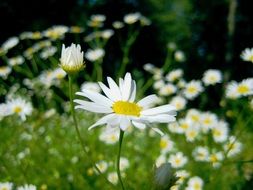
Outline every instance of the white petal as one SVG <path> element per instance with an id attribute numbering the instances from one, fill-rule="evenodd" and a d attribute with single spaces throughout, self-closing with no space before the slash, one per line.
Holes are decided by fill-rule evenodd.
<path id="1" fill-rule="evenodd" d="M 129 98 L 129 102 L 134 102 L 136 95 L 136 82 L 134 81 L 132 81 L 132 88 L 131 93 Z"/>
<path id="2" fill-rule="evenodd" d="M 120 124 L 120 128 L 124 131 L 131 125 L 129 118 L 126 116 L 121 116 Z"/>
<path id="3" fill-rule="evenodd" d="M 113 103 L 110 99 L 98 93 L 94 92 L 84 89 L 82 91 L 84 92 L 78 92 L 75 94 L 79 95 L 84 96 L 88 98 L 94 102 L 101 105 L 109 107 L 111 107 Z"/>
<path id="4" fill-rule="evenodd" d="M 144 116 L 140 118 L 151 123 L 155 122 L 158 123 L 168 123 L 173 122 L 177 119 L 175 117 L 168 114 L 158 114 L 160 115 L 150 116 L 146 116 L 146 117 Z"/>
<path id="5" fill-rule="evenodd" d="M 127 101 L 129 99 L 131 92 L 131 86 L 132 82 L 131 75 L 130 73 L 126 73 L 126 74 L 124 78 L 123 92 L 122 96 L 122 100 Z"/>
<path id="6" fill-rule="evenodd" d="M 111 91 L 116 99 L 116 102 L 118 100 L 122 100 L 121 92 L 120 91 L 118 86 L 112 78 L 108 77 L 107 76 L 107 80 Z"/>
<path id="7" fill-rule="evenodd" d="M 137 102 L 137 104 L 141 107 L 146 108 L 153 104 L 154 104 L 155 100 L 156 102 L 158 98 L 155 94 L 151 94 L 153 95 L 150 95 L 144 98 Z"/>
<path id="8" fill-rule="evenodd" d="M 141 129 L 145 129 L 146 127 L 147 126 L 143 123 L 138 122 L 134 121 L 132 121 L 133 124 L 136 128 Z"/>
<path id="9" fill-rule="evenodd" d="M 148 109 L 141 112 L 141 115 L 154 115 L 168 113 L 172 111 L 175 111 L 175 107 L 170 105 L 162 105 L 164 106 L 160 106 L 153 108 Z"/>
<path id="10" fill-rule="evenodd" d="M 90 130 L 100 125 L 102 125 L 106 123 L 107 123 L 108 120 L 115 116 L 115 114 L 111 114 L 107 115 L 98 120 L 97 122 L 88 128 L 88 130 Z"/>
<path id="11" fill-rule="evenodd" d="M 161 131 L 161 130 L 157 128 L 151 127 L 152 131 L 153 130 L 162 136 L 165 134 Z"/>
<path id="12" fill-rule="evenodd" d="M 113 101 L 117 101 L 118 99 L 108 87 L 101 82 L 98 82 L 100 87 L 101 87 L 102 90 L 108 98 L 109 98 Z"/>
<path id="13" fill-rule="evenodd" d="M 78 108 L 93 112 L 98 113 L 111 113 L 114 111 L 109 107 L 101 106 L 101 105 L 91 102 L 89 102 L 81 100 L 75 99 L 74 102 L 80 104 L 80 105 L 75 106 L 75 109 L 79 109 Z"/>

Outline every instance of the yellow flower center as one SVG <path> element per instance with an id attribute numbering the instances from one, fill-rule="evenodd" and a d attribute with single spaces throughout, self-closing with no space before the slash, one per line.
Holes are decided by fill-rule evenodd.
<path id="1" fill-rule="evenodd" d="M 167 141 L 163 140 L 161 140 L 160 143 L 160 148 L 164 149 L 165 148 L 166 148 L 168 144 Z"/>
<path id="2" fill-rule="evenodd" d="M 22 108 L 18 106 L 14 108 L 14 112 L 16 113 L 20 113 L 22 110 Z"/>
<path id="3" fill-rule="evenodd" d="M 141 109 L 142 111 L 142 107 L 141 107 L 134 103 L 132 103 L 125 101 L 118 101 L 114 103 L 112 107 L 113 111 L 117 114 L 128 115 L 135 116 L 139 117 L 140 115 Z"/>
<path id="4" fill-rule="evenodd" d="M 193 185 L 194 189 L 195 190 L 200 190 L 201 188 L 200 184 L 198 183 L 196 183 Z"/>
<path id="5" fill-rule="evenodd" d="M 251 55 L 249 59 L 252 63 L 253 61 L 253 55 Z"/>
<path id="6" fill-rule="evenodd" d="M 197 91 L 196 87 L 192 86 L 191 85 L 188 89 L 188 92 L 192 94 L 196 93 Z"/>
<path id="7" fill-rule="evenodd" d="M 237 90 L 239 90 L 237 91 L 241 94 L 244 94 L 249 92 L 249 87 L 245 85 L 239 85 Z"/>

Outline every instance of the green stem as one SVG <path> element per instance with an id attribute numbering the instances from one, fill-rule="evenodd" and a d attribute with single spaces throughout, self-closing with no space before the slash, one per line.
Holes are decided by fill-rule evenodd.
<path id="1" fill-rule="evenodd" d="M 122 190 L 126 189 L 124 187 L 124 185 L 121 177 L 120 168 L 120 161 L 121 149 L 123 140 L 124 132 L 125 131 L 120 130 L 119 145 L 119 147 L 117 159 L 117 171 L 118 179 L 119 179 Z"/>
<path id="2" fill-rule="evenodd" d="M 72 77 L 69 73 L 68 77 L 69 79 L 69 93 L 71 108 L 71 112 L 73 119 L 75 128 L 79 141 L 81 144 L 82 149 L 85 154 L 90 160 L 90 161 L 97 172 L 102 176 L 103 176 L 104 180 L 110 184 L 110 185 L 114 187 L 114 186 L 111 182 L 110 183 L 104 175 L 94 163 L 94 162 L 90 153 L 87 151 L 85 142 L 83 141 L 79 130 L 77 121 L 75 113 L 73 98 L 73 90 L 72 81 Z"/>

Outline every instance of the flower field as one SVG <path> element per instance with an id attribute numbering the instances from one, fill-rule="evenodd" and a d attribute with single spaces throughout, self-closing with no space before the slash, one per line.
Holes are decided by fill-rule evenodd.
<path id="1" fill-rule="evenodd" d="M 166 46 L 160 48 L 166 51 L 166 57 L 158 57 L 159 63 L 138 63 L 137 67 L 133 58 L 135 54 L 132 50 L 139 38 L 148 34 L 154 22 L 139 12 L 133 12 L 125 15 L 119 20 L 110 21 L 104 14 L 92 14 L 82 26 L 54 25 L 42 31 L 25 31 L 5 40 L 0 47 L 0 190 L 32 190 L 77 189 L 91 190 L 95 189 L 156 190 L 202 190 L 251 189 L 253 184 L 253 77 L 246 75 L 239 79 L 234 79 L 228 69 L 219 69 L 212 67 L 201 71 L 187 66 L 189 54 L 180 49 L 180 44 L 168 41 Z M 253 71 L 253 48 L 245 46 L 238 58 Z M 196 70 L 196 77 L 188 76 L 189 70 Z"/>

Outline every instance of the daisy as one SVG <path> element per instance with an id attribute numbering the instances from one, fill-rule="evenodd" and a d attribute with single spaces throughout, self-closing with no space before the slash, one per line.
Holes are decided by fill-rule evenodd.
<path id="1" fill-rule="evenodd" d="M 156 167 L 160 167 L 162 164 L 166 163 L 166 156 L 163 154 L 161 154 L 156 160 Z"/>
<path id="2" fill-rule="evenodd" d="M 103 49 L 99 48 L 93 50 L 91 49 L 89 49 L 85 54 L 85 58 L 90 61 L 92 62 L 96 61 L 100 59 L 104 56 L 105 52 Z"/>
<path id="3" fill-rule="evenodd" d="M 4 103 L 0 103 L 0 122 L 1 120 L 1 119 L 11 114 L 11 110 L 10 110 L 8 105 Z"/>
<path id="4" fill-rule="evenodd" d="M 68 73 L 74 73 L 79 71 L 83 69 L 84 68 L 83 53 L 81 50 L 81 49 L 80 45 L 76 45 L 72 43 L 70 47 L 65 48 L 65 46 L 63 43 L 62 48 L 61 56 L 60 60 L 61 64 L 61 68 Z"/>
<path id="5" fill-rule="evenodd" d="M 253 63 L 253 48 L 247 48 L 241 53 L 241 57 L 244 61 L 248 61 Z"/>
<path id="6" fill-rule="evenodd" d="M 188 162 L 188 158 L 185 156 L 184 156 L 182 152 L 177 152 L 177 153 L 170 156 L 168 161 L 170 162 L 172 167 L 174 168 L 178 168 L 182 167 Z"/>
<path id="7" fill-rule="evenodd" d="M 54 26 L 50 28 L 43 32 L 43 35 L 46 37 L 50 38 L 51 40 L 62 39 L 64 37 L 65 33 L 67 33 L 69 30 L 70 29 L 66 26 L 60 25 L 56 26 L 58 25 Z"/>
<path id="8" fill-rule="evenodd" d="M 184 90 L 183 93 L 187 99 L 192 100 L 195 98 L 204 90 L 202 85 L 200 81 L 194 80 L 191 81 L 187 84 L 186 85 Z"/>
<path id="9" fill-rule="evenodd" d="M 77 92 L 76 94 L 87 98 L 91 100 L 91 102 L 78 99 L 73 101 L 78 104 L 75 108 L 78 109 L 78 108 L 97 113 L 102 113 L 107 114 L 99 120 L 88 129 L 91 129 L 100 125 L 108 124 L 106 125 L 110 128 L 118 127 L 122 130 L 125 131 L 131 124 L 136 127 L 140 129 L 144 129 L 148 124 L 157 123 L 167 123 L 175 121 L 175 116 L 176 114 L 174 106 L 169 105 L 165 105 L 153 108 L 149 107 L 157 100 L 157 95 L 150 95 L 144 98 L 137 102 L 135 102 L 136 92 L 136 84 L 134 80 L 132 80 L 130 73 L 127 73 L 124 78 L 125 79 L 119 78 L 119 87 L 111 77 L 107 77 L 109 88 L 103 84 L 104 83 L 99 82 L 100 87 L 106 96 L 102 95 L 98 93 L 87 90 L 81 92 Z M 151 127 L 158 133 L 162 134 L 161 130 Z"/>
<path id="10" fill-rule="evenodd" d="M 177 50 L 174 55 L 175 60 L 178 62 L 184 62 L 186 58 L 184 52 L 180 50 Z"/>
<path id="11" fill-rule="evenodd" d="M 124 171 L 125 170 L 130 167 L 129 166 L 129 164 L 130 166 L 129 161 L 127 158 L 123 157 L 121 157 L 120 160 L 120 170 Z"/>
<path id="12" fill-rule="evenodd" d="M 0 77 L 4 78 L 2 79 L 7 79 L 8 75 L 10 74 L 12 70 L 11 67 L 7 66 L 0 66 Z"/>
<path id="13" fill-rule="evenodd" d="M 176 176 L 176 177 L 180 178 L 176 181 L 176 184 L 182 184 L 186 178 L 187 178 L 191 175 L 190 174 L 188 171 L 184 170 L 179 170 L 175 172 Z"/>
<path id="14" fill-rule="evenodd" d="M 186 107 L 187 101 L 186 99 L 181 96 L 176 96 L 172 98 L 170 102 L 171 105 L 175 106 L 175 107 L 177 111 L 180 110 L 184 109 Z"/>
<path id="15" fill-rule="evenodd" d="M 224 145 L 224 149 L 226 153 L 227 151 L 227 156 L 230 157 L 232 157 L 236 155 L 241 152 L 243 145 L 242 147 L 242 143 L 236 140 L 235 136 L 230 136 L 228 142 Z"/>
<path id="16" fill-rule="evenodd" d="M 196 147 L 193 151 L 193 153 L 192 153 L 195 160 L 198 161 L 208 161 L 209 156 L 209 152 L 207 147 L 199 146 L 200 147 Z"/>
<path id="17" fill-rule="evenodd" d="M 116 29 L 120 29 L 124 27 L 124 23 L 120 21 L 114 21 L 112 24 L 112 26 Z"/>
<path id="18" fill-rule="evenodd" d="M 40 57 L 45 60 L 50 57 L 54 55 L 57 51 L 57 48 L 53 46 L 49 47 L 48 47 L 43 50 L 40 54 Z"/>
<path id="19" fill-rule="evenodd" d="M 7 102 L 7 106 L 8 106 L 11 112 L 11 114 L 16 114 L 20 116 L 23 121 L 26 120 L 26 116 L 27 116 L 31 115 L 33 107 L 32 109 L 32 107 L 31 103 L 26 101 L 25 100 L 21 98 L 16 98 L 18 99 L 12 99 Z"/>
<path id="20" fill-rule="evenodd" d="M 193 142 L 197 137 L 199 133 L 199 128 L 195 126 L 192 126 L 188 128 L 185 132 L 186 140 L 189 142 Z"/>
<path id="21" fill-rule="evenodd" d="M 96 163 L 96 165 L 99 169 L 101 173 L 107 172 L 106 171 L 108 167 L 108 163 L 106 161 L 102 160 L 103 161 L 98 161 L 100 162 Z"/>
<path id="22" fill-rule="evenodd" d="M 182 77 L 183 73 L 182 69 L 178 69 L 174 70 L 168 73 L 165 77 L 167 80 L 167 81 L 171 82 L 175 81 L 180 78 Z"/>
<path id="23" fill-rule="evenodd" d="M 168 135 L 164 135 L 161 139 L 160 142 L 160 146 L 162 154 L 164 154 L 172 150 L 174 146 L 174 142 L 170 140 L 169 136 Z"/>
<path id="24" fill-rule="evenodd" d="M 221 162 L 224 158 L 224 154 L 221 152 L 215 152 L 211 154 L 210 153 L 208 160 L 208 161 L 212 163 L 213 167 L 216 168 L 220 166 L 221 164 Z"/>
<path id="25" fill-rule="evenodd" d="M 126 15 L 125 15 L 123 19 L 126 24 L 133 24 L 137 22 L 141 17 L 141 15 L 138 11 L 137 13 L 130 13 Z"/>
<path id="26" fill-rule="evenodd" d="M 174 94 L 177 90 L 176 86 L 175 86 L 172 84 L 167 84 L 162 87 L 160 89 L 158 93 L 160 94 L 158 95 L 164 96 L 168 96 Z"/>
<path id="27" fill-rule="evenodd" d="M 12 48 L 16 46 L 19 42 L 19 38 L 17 37 L 12 37 L 10 38 L 3 43 L 1 48 L 6 51 L 7 51 Z"/>
<path id="28" fill-rule="evenodd" d="M 206 86 L 213 85 L 217 83 L 221 83 L 222 79 L 222 75 L 220 71 L 218 70 L 210 69 L 206 71 L 205 71 L 203 75 L 203 79 L 202 80 Z"/>
<path id="29" fill-rule="evenodd" d="M 96 92 L 98 93 L 101 92 L 101 88 L 100 87 L 97 83 L 93 82 L 84 82 L 81 86 L 81 91 L 83 91 L 83 89 L 84 89 Z"/>
<path id="30" fill-rule="evenodd" d="M 100 140 L 105 143 L 108 144 L 114 144 L 118 141 L 119 137 L 119 131 L 117 130 L 109 130 L 105 128 L 106 129 L 102 130 L 101 134 L 99 136 L 99 140 Z"/>
<path id="31" fill-rule="evenodd" d="M 109 29 L 105 30 L 101 32 L 101 37 L 105 39 L 109 39 L 112 35 L 113 37 L 114 31 L 110 29 Z"/>
<path id="32" fill-rule="evenodd" d="M 8 61 L 9 65 L 11 66 L 22 65 L 20 64 L 24 63 L 25 60 L 24 59 L 22 56 L 15 56 L 17 57 L 10 58 Z"/>
<path id="33" fill-rule="evenodd" d="M 234 98 L 232 99 L 238 98 L 244 96 L 252 95 L 253 93 L 253 79 L 251 78 L 247 79 L 244 79 L 242 82 L 238 83 L 234 81 L 233 81 L 227 85 L 226 92 L 226 96 L 229 98 Z"/>
<path id="34" fill-rule="evenodd" d="M 118 182 L 118 176 L 116 172 L 112 172 L 108 174 L 107 179 L 112 183 L 116 185 Z"/>
<path id="35" fill-rule="evenodd" d="M 17 188 L 17 190 L 36 190 L 37 189 L 36 186 L 32 185 L 27 185 L 27 184 L 23 186 Z"/>
<path id="36" fill-rule="evenodd" d="M 191 177 L 188 182 L 187 185 L 186 190 L 202 190 L 203 188 L 204 183 L 202 179 L 200 177 L 196 176 L 192 177 Z"/>
<path id="37" fill-rule="evenodd" d="M 9 182 L 7 182 L 1 183 L 0 181 L 0 190 L 12 190 L 13 184 Z"/>
<path id="38" fill-rule="evenodd" d="M 212 133 L 214 141 L 220 143 L 221 143 L 227 140 L 228 136 L 228 123 L 227 123 L 224 121 L 219 121 L 212 129 Z"/>

